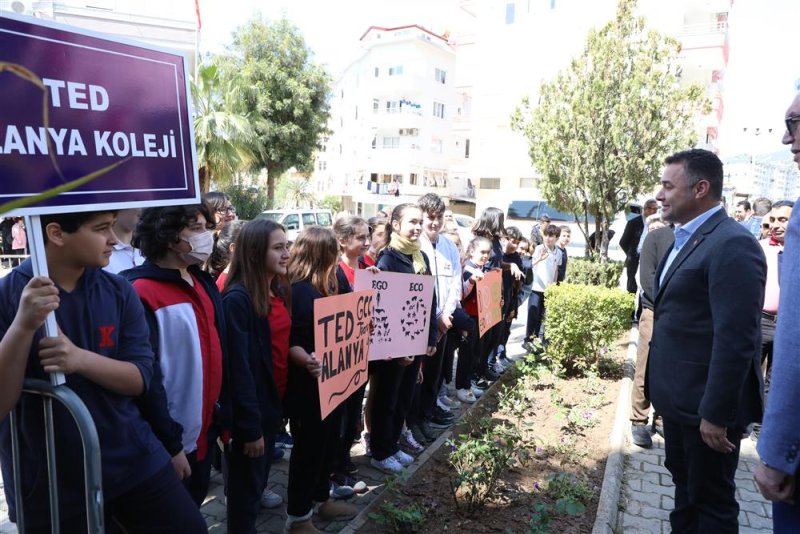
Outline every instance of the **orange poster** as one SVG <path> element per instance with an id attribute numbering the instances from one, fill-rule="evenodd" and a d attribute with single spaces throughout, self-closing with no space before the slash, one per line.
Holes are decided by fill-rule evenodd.
<path id="1" fill-rule="evenodd" d="M 499 323 L 502 318 L 502 272 L 499 270 L 493 270 L 485 274 L 483 279 L 476 283 L 479 329 L 479 334 L 481 338 L 490 328 Z"/>
<path id="2" fill-rule="evenodd" d="M 321 415 L 323 419 L 352 394 L 365 384 L 368 374 L 368 356 L 374 291 L 366 290 L 314 300 L 315 342 L 315 354 L 322 367 L 322 372 L 318 379 Z"/>

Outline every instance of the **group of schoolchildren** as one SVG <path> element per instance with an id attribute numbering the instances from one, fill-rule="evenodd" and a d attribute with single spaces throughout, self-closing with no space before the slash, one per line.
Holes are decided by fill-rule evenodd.
<path id="1" fill-rule="evenodd" d="M 350 447 L 364 435 L 372 465 L 388 473 L 400 473 L 453 419 L 452 410 L 461 402 L 473 402 L 510 363 L 504 351 L 511 322 L 529 284 L 535 295 L 548 281 L 537 284 L 538 272 L 549 273 L 550 236 L 544 232 L 546 255 L 537 248 L 529 259 L 515 249 L 523 240 L 518 230 L 504 228 L 502 211 L 489 207 L 478 220 L 463 259 L 457 237 L 444 220 L 445 205 L 435 193 L 423 196 L 417 204 L 400 204 L 385 218 L 339 217 L 333 228 L 309 227 L 290 245 L 283 226 L 270 220 L 237 221 L 228 197 L 214 192 L 198 205 L 41 216 L 49 277 L 35 276 L 29 260 L 0 280 L 0 458 L 12 522 L 24 507 L 27 532 L 50 531 L 49 487 L 41 401 L 21 392 L 23 380 L 60 372 L 91 412 L 100 441 L 106 530 L 113 532 L 206 532 L 199 509 L 207 495 L 214 458 L 221 455 L 230 532 L 254 532 L 260 506 L 279 507 L 283 500 L 266 485 L 277 436 L 287 419 L 293 443 L 289 469 L 286 532 L 318 532 L 311 521 L 313 515 L 327 519 L 354 517 L 357 508 L 333 497 L 366 490 L 350 457 Z M 369 362 L 370 381 L 325 418 L 321 418 L 317 379 L 322 369 L 314 350 L 314 300 L 352 291 L 358 269 L 435 276 L 427 354 Z M 55 406 L 54 416 L 61 529 L 66 532 L 86 531 L 83 472 L 78 429 L 65 409 Z M 503 271 L 502 321 L 479 337 L 475 283 L 491 268 Z M 14 499 L 9 411 L 18 413 L 21 503 Z M 55 311 L 59 335 L 45 338 L 41 328 L 48 313 Z M 457 401 L 446 394 L 454 365 Z"/>

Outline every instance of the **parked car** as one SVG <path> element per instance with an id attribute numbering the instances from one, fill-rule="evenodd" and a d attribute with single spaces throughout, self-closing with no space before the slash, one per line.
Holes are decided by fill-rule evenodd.
<path id="1" fill-rule="evenodd" d="M 304 209 L 266 210 L 256 217 L 262 219 L 269 219 L 279 223 L 286 229 L 287 239 L 291 242 L 295 241 L 302 230 L 310 226 L 322 226 L 331 227 L 333 222 L 333 216 L 331 211 L 327 209 L 315 209 L 308 208 Z"/>

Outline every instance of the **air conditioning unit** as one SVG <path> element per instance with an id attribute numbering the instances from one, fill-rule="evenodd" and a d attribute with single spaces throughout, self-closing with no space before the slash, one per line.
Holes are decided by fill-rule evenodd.
<path id="1" fill-rule="evenodd" d="M 33 0 L 12 0 L 10 3 L 11 10 L 15 13 L 19 14 L 32 15 L 33 13 Z"/>

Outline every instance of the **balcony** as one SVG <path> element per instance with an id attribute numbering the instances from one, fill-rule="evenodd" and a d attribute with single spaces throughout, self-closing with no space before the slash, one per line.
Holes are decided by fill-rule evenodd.
<path id="1" fill-rule="evenodd" d="M 722 70 L 727 66 L 729 52 L 728 37 L 728 21 L 723 21 L 692 24 L 684 25 L 678 37 L 682 44 L 681 53 L 682 58 L 688 60 L 695 64 L 700 64 L 714 70 Z"/>

